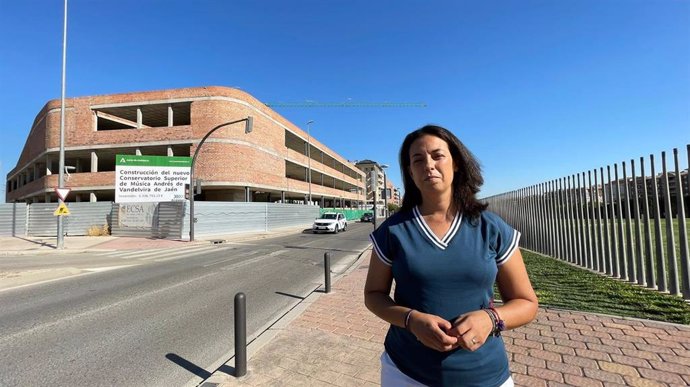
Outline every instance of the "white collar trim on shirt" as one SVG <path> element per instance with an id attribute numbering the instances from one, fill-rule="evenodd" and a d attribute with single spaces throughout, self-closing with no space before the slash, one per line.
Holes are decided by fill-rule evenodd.
<path id="1" fill-rule="evenodd" d="M 445 250 L 452 239 L 457 233 L 460 228 L 462 220 L 462 216 L 458 211 L 456 214 L 450 227 L 442 239 L 439 239 L 433 232 L 424 219 L 419 210 L 418 207 L 414 207 L 413 212 L 415 220 L 424 235 L 434 244 L 441 249 Z"/>

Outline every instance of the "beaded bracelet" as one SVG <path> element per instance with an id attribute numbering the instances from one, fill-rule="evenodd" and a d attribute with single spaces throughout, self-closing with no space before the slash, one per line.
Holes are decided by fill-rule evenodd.
<path id="1" fill-rule="evenodd" d="M 485 311 L 490 318 L 492 323 L 492 326 L 491 335 L 494 335 L 494 333 L 496 330 L 497 325 L 496 323 L 496 319 L 493 313 L 488 309 L 483 309 L 481 310 Z"/>
<path id="2" fill-rule="evenodd" d="M 491 311 L 491 312 L 494 316 L 494 328 L 493 332 L 492 332 L 494 336 L 500 336 L 501 332 L 505 330 L 506 328 L 504 320 L 501 319 L 497 311 L 494 307 L 490 307 L 487 309 Z"/>

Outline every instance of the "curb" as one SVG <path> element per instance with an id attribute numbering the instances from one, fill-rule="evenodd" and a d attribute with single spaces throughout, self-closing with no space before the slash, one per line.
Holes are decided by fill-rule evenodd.
<path id="1" fill-rule="evenodd" d="M 117 240 L 122 237 L 116 236 L 110 236 L 102 240 L 88 241 L 93 247 L 86 247 L 57 249 L 53 239 L 47 238 L 54 242 L 44 244 L 41 240 L 33 241 L 25 238 L 21 238 L 37 247 L 31 246 L 28 248 L 12 250 L 4 250 L 0 251 L 0 257 L 33 255 L 69 254 L 92 253 L 118 251 L 118 249 L 108 248 L 98 248 L 97 246 L 101 244 Z M 297 231 L 305 230 L 305 227 L 287 227 L 278 229 L 274 231 L 251 232 L 247 233 L 237 232 L 239 233 L 213 235 L 205 236 L 192 242 L 185 240 L 175 240 L 180 242 L 184 242 L 189 245 L 195 245 L 212 244 L 216 241 L 231 242 L 238 240 L 244 240 L 248 241 L 265 239 L 283 236 L 293 234 Z M 146 249 L 154 250 L 158 248 L 155 247 Z"/>
<path id="2" fill-rule="evenodd" d="M 5 257 L 13 256 L 38 255 L 47 255 L 56 254 L 60 255 L 65 254 L 78 254 L 92 252 L 106 252 L 115 251 L 112 249 L 91 249 L 87 248 L 73 249 L 61 249 L 53 248 L 50 250 L 20 250 L 0 251 L 0 256 Z"/>

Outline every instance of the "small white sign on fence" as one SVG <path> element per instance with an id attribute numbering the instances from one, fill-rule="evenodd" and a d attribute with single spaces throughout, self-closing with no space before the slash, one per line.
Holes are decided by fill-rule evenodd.
<path id="1" fill-rule="evenodd" d="M 153 225 L 153 221 L 157 204 L 158 203 L 123 203 L 119 205 L 118 214 L 118 222 L 120 227 L 151 228 Z"/>

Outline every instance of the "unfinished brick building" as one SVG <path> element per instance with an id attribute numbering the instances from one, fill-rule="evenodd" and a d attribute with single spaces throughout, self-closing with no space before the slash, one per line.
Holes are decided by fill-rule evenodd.
<path id="1" fill-rule="evenodd" d="M 323 206 L 355 206 L 364 196 L 364 175 L 362 171 L 246 92 L 226 87 L 201 87 L 73 98 L 66 99 L 65 122 L 65 186 L 73 189 L 66 201 L 114 201 L 115 154 L 128 154 L 171 156 L 191 156 L 206 133 L 217 125 L 251 116 L 254 120 L 253 132 L 245 135 L 242 123 L 219 129 L 206 140 L 196 160 L 195 176 L 202 181 L 202 193 L 195 200 L 224 201 L 305 202 L 309 191 L 308 173 L 311 169 L 311 183 L 312 201 Z M 7 175 L 6 202 L 57 202 L 54 190 L 58 185 L 60 122 L 60 100 L 52 100 L 47 103 L 36 117 L 16 166 Z"/>

